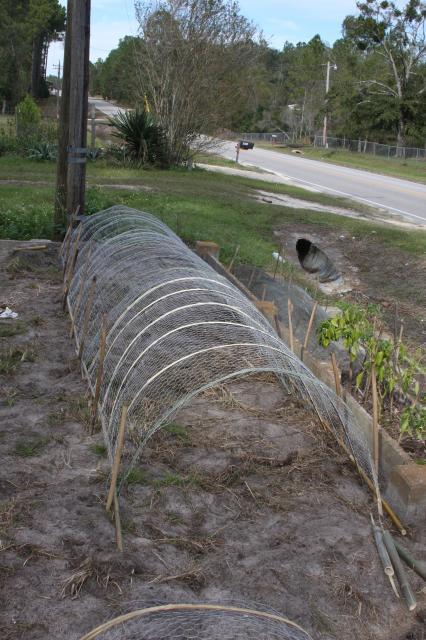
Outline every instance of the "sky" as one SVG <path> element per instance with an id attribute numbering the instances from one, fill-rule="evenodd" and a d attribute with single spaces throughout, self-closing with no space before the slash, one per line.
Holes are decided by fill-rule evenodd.
<path id="1" fill-rule="evenodd" d="M 341 27 L 343 20 L 347 15 L 356 13 L 356 0 L 240 0 L 239 3 L 242 14 L 254 22 L 262 31 L 270 46 L 281 49 L 286 40 L 295 43 L 309 40 L 319 32 L 324 41 L 331 44 L 341 36 Z M 120 39 L 126 35 L 137 35 L 137 29 L 133 0 L 92 0 L 91 37 L 91 49 L 90 58 L 93 62 L 100 58 L 106 58 L 109 52 L 117 46 Z M 63 43 L 51 43 L 48 60 L 48 73 L 54 73 L 53 65 L 63 58 Z M 66 5 L 66 0 L 60 0 L 61 4 Z"/>

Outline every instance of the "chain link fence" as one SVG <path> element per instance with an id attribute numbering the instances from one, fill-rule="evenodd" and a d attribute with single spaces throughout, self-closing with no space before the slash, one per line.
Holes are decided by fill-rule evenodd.
<path id="1" fill-rule="evenodd" d="M 412 147 L 404 147 L 393 145 L 382 144 L 364 139 L 353 139 L 345 138 L 327 137 L 325 143 L 322 135 L 317 135 L 301 138 L 294 134 L 283 132 L 248 132 L 234 134 L 235 139 L 243 139 L 249 141 L 260 142 L 264 142 L 272 144 L 311 144 L 317 148 L 322 148 L 339 149 L 359 153 L 371 154 L 383 157 L 393 158 L 412 159 L 420 161 L 426 161 L 426 148 Z"/>
<path id="2" fill-rule="evenodd" d="M 420 161 L 426 159 L 426 148 L 394 146 L 360 139 L 355 139 L 327 137 L 325 143 L 322 135 L 314 135 L 313 142 L 314 147 L 348 150 L 347 151 L 370 154 L 384 157 L 393 158 L 414 159 Z"/>

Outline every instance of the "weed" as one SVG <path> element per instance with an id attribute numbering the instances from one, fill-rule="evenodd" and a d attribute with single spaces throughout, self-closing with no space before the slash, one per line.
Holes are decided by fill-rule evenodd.
<path id="1" fill-rule="evenodd" d="M 90 448 L 93 453 L 101 457 L 106 457 L 107 453 L 107 449 L 105 445 L 101 444 L 92 444 Z"/>
<path id="2" fill-rule="evenodd" d="M 39 454 L 44 447 L 49 443 L 49 438 L 39 438 L 32 441 L 22 441 L 18 443 L 15 447 L 14 451 L 15 455 L 22 457 L 31 457 Z"/>
<path id="3" fill-rule="evenodd" d="M 0 338 L 12 337 L 26 332 L 27 329 L 25 323 L 21 321 L 15 321 L 12 323 L 8 322 L 0 321 Z"/>
<path id="4" fill-rule="evenodd" d="M 78 422 L 82 423 L 87 429 L 91 430 L 91 424 L 92 418 L 90 409 L 86 400 L 83 395 L 79 397 L 75 397 L 69 400 L 68 415 L 72 418 Z"/>

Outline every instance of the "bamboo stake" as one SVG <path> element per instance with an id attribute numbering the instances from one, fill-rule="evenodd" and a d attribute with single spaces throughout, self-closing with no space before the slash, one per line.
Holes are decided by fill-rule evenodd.
<path id="1" fill-rule="evenodd" d="M 80 223 L 78 230 L 73 252 L 73 255 L 65 274 L 63 292 L 63 309 L 65 310 L 67 296 L 69 291 L 69 287 L 74 273 L 75 266 L 77 259 L 79 248 L 79 243 L 82 230 L 82 226 Z"/>
<path id="2" fill-rule="evenodd" d="M 247 287 L 250 291 L 250 287 L 252 283 L 254 276 L 256 268 L 257 267 L 253 267 L 248 283 Z"/>
<path id="3" fill-rule="evenodd" d="M 79 290 L 77 295 L 76 302 L 74 308 L 74 319 L 76 319 L 79 310 L 85 283 L 86 284 L 89 267 L 92 248 L 92 244 L 90 244 L 84 267 L 84 272 L 81 277 Z M 74 323 L 72 323 L 70 334 L 70 338 L 72 338 L 74 329 Z"/>
<path id="4" fill-rule="evenodd" d="M 282 243 L 279 248 L 276 260 L 274 269 L 273 278 L 275 281 L 276 275 L 280 261 L 280 256 L 282 259 L 282 254 L 284 251 L 284 244 Z"/>
<path id="5" fill-rule="evenodd" d="M 306 333 L 305 337 L 304 342 L 301 349 L 301 359 L 303 362 L 304 353 L 307 349 L 310 336 L 317 308 L 318 308 L 318 303 L 319 302 L 315 301 L 311 313 Z"/>
<path id="6" fill-rule="evenodd" d="M 335 382 L 336 394 L 340 397 L 342 397 L 342 391 L 340 377 L 335 354 L 333 351 L 330 355 L 331 355 L 331 359 L 334 377 Z"/>
<path id="7" fill-rule="evenodd" d="M 292 317 L 293 305 L 290 298 L 288 298 L 288 319 L 289 333 L 289 337 L 290 348 L 294 353 L 294 343 L 293 332 Z"/>
<path id="8" fill-rule="evenodd" d="M 378 411 L 378 403 L 377 384 L 375 366 L 373 362 L 371 372 L 372 395 L 373 409 L 373 459 L 377 475 L 378 475 L 379 471 L 379 434 Z"/>
<path id="9" fill-rule="evenodd" d="M 356 468 L 359 474 L 376 498 L 378 493 L 377 489 L 369 477 L 359 465 L 354 457 L 342 440 L 336 436 L 336 435 L 325 421 L 324 421 L 318 413 L 319 419 L 324 428 L 330 432 L 347 455 Z M 403 536 L 407 535 L 407 531 L 401 521 L 395 513 L 392 508 L 386 500 L 381 498 L 378 501 L 379 514 L 382 507 Z"/>
<path id="10" fill-rule="evenodd" d="M 262 296 L 261 300 L 264 301 L 266 296 L 266 285 L 263 285 L 262 290 Z"/>
<path id="11" fill-rule="evenodd" d="M 122 408 L 121 417 L 118 436 L 112 471 L 110 487 L 106 505 L 106 511 L 109 511 L 115 494 L 118 475 L 124 443 L 125 431 L 128 407 L 125 403 Z"/>
<path id="12" fill-rule="evenodd" d="M 275 311 L 274 316 L 274 321 L 276 329 L 276 331 L 280 339 L 282 339 L 283 338 L 281 329 L 278 315 L 278 311 Z"/>
<path id="13" fill-rule="evenodd" d="M 118 499 L 116 491 L 114 491 L 114 496 L 113 500 L 114 504 L 114 519 L 116 531 L 116 541 L 117 547 L 121 553 L 123 551 L 123 542 L 122 535 L 121 520 L 120 516 Z"/>
<path id="14" fill-rule="evenodd" d="M 82 331 L 81 340 L 79 349 L 78 356 L 81 359 L 83 353 L 90 315 L 93 303 L 93 299 L 96 285 L 96 276 L 93 276 L 89 291 L 88 298 L 86 305 L 83 324 Z"/>
<path id="15" fill-rule="evenodd" d="M 71 240 L 72 231 L 75 219 L 78 214 L 80 207 L 78 206 L 75 211 L 71 214 L 70 221 L 68 228 L 69 233 L 68 236 L 66 245 L 66 249 L 64 261 L 64 265 L 63 272 L 65 273 L 66 270 L 69 257 L 70 244 Z"/>
<path id="16" fill-rule="evenodd" d="M 229 265 L 228 270 L 231 274 L 232 272 L 234 263 L 238 255 L 240 249 L 240 245 L 237 245 L 233 256 Z"/>
<path id="17" fill-rule="evenodd" d="M 399 556 L 392 537 L 389 531 L 383 531 L 383 540 L 389 555 L 399 582 L 401 591 L 403 594 L 407 604 L 409 611 L 413 611 L 417 607 L 417 602 L 409 584 L 407 576 Z"/>
<path id="18" fill-rule="evenodd" d="M 104 314 L 102 321 L 99 344 L 99 360 L 97 377 L 96 381 L 95 392 L 93 400 L 92 415 L 92 431 L 94 426 L 96 418 L 96 413 L 100 395 L 101 388 L 103 377 L 103 371 L 104 363 L 107 332 L 107 318 Z"/>

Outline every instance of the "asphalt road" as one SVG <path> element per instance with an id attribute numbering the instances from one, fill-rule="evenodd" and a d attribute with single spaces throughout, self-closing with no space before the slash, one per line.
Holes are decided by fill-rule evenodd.
<path id="1" fill-rule="evenodd" d="M 426 185 L 409 181 L 305 158 L 295 154 L 286 154 L 255 147 L 252 151 L 240 150 L 240 160 L 242 164 L 248 163 L 272 172 L 283 178 L 288 178 L 292 183 L 360 201 L 372 206 L 381 208 L 395 214 L 409 222 L 426 226 Z M 224 157 L 235 160 L 235 143 L 228 142 L 217 147 L 215 151 Z"/>
<path id="2" fill-rule="evenodd" d="M 285 154 L 255 147 L 252 151 L 240 151 L 240 164 L 251 164 L 271 172 L 293 184 L 324 192 L 357 200 L 389 212 L 392 217 L 396 216 L 408 222 L 426 227 L 426 185 L 405 180 L 309 159 L 293 154 Z M 101 99 L 89 98 L 90 102 L 98 109 L 110 117 L 121 111 L 119 107 Z M 219 154 L 226 158 L 235 160 L 235 142 L 225 142 L 213 149 Z"/>

